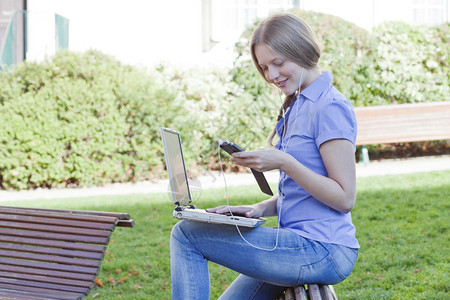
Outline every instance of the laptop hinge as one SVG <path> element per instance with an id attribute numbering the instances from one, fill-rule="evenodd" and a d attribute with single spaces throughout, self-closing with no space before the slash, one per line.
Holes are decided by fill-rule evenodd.
<path id="1" fill-rule="evenodd" d="M 178 203 L 174 203 L 178 206 L 175 209 L 175 211 L 182 211 L 183 209 L 184 208 L 195 209 L 195 206 L 194 205 L 184 206 L 180 206 L 179 202 L 176 202 Z"/>

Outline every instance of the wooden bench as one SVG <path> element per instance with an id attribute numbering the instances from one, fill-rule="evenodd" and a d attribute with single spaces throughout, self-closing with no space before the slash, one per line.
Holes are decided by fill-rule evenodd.
<path id="1" fill-rule="evenodd" d="M 328 285 L 308 284 L 310 285 L 292 287 L 287 289 L 284 295 L 283 295 L 277 300 L 336 300 L 338 299 L 333 287 L 334 286 Z"/>
<path id="2" fill-rule="evenodd" d="M 110 237 L 116 226 L 133 227 L 134 223 L 128 214 L 104 212 L 45 209 L 24 208 L 0 206 L 0 299 L 84 299 L 89 293 L 100 270 L 101 266 Z"/>
<path id="3" fill-rule="evenodd" d="M 450 139 L 450 101 L 444 102 L 437 102 L 406 104 L 376 106 L 366 107 L 356 107 L 355 111 L 358 127 L 358 132 L 356 141 L 356 145 L 362 145 L 362 146 L 374 144 L 412 142 L 442 140 Z M 363 160 L 368 162 L 368 154 L 366 149 L 362 154 Z"/>

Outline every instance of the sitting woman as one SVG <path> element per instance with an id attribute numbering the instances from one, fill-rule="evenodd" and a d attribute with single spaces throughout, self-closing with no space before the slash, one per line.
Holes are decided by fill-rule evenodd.
<path id="1" fill-rule="evenodd" d="M 276 169 L 281 171 L 277 194 L 271 198 L 256 204 L 247 206 L 224 206 L 208 209 L 209 212 L 222 214 L 230 212 L 249 217 L 278 216 L 279 228 L 262 226 L 252 229 L 187 221 L 181 221 L 174 226 L 171 237 L 171 255 L 172 299 L 210 299 L 209 260 L 241 273 L 219 299 L 275 299 L 288 287 L 307 283 L 336 284 L 345 279 L 351 272 L 357 259 L 359 245 L 355 237 L 355 231 L 350 212 L 355 203 L 356 193 L 355 158 L 356 120 L 351 103 L 331 84 L 333 77 L 329 72 L 322 72 L 318 65 L 321 52 L 313 32 L 303 20 L 290 13 L 274 14 L 261 22 L 253 34 L 250 47 L 255 66 L 268 83 L 277 87 L 285 96 L 276 125 L 269 139 L 270 145 L 275 135 L 279 138 L 275 146 L 264 150 L 234 153 L 232 159 L 237 164 L 263 172 Z"/>

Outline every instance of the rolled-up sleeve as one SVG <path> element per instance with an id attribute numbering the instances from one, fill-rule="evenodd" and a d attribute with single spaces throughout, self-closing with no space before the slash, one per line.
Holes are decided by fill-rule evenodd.
<path id="1" fill-rule="evenodd" d="M 356 141 L 357 129 L 356 118 L 351 104 L 346 100 L 337 98 L 326 102 L 321 109 L 318 110 L 314 123 L 316 142 L 318 148 L 325 142 L 334 139 L 347 139 L 354 145 L 354 149 L 356 149 L 355 142 Z"/>

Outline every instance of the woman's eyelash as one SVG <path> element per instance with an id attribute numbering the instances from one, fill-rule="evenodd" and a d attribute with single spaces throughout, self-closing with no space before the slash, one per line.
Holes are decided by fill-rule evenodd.
<path id="1" fill-rule="evenodd" d="M 278 61 L 280 62 L 276 61 L 278 62 L 273 62 L 274 65 L 278 67 L 281 67 L 284 63 L 286 61 Z M 260 67 L 262 71 L 265 71 L 269 68 L 266 66 L 262 66 Z"/>

